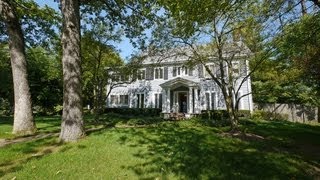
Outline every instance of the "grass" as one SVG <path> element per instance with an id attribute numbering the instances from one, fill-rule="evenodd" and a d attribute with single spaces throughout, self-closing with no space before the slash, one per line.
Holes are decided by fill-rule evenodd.
<path id="1" fill-rule="evenodd" d="M 0 148 L 0 178 L 9 179 L 16 177 L 18 179 L 151 179 L 315 179 L 320 178 L 320 126 L 299 124 L 279 121 L 257 121 L 245 120 L 241 121 L 241 129 L 248 134 L 255 134 L 262 138 L 250 138 L 242 136 L 231 137 L 225 132 L 226 128 L 222 127 L 217 128 L 203 125 L 199 120 L 192 120 L 177 122 L 163 122 L 159 118 L 143 117 L 133 117 L 112 114 L 103 116 L 99 123 L 94 122 L 90 116 L 86 118 L 87 128 L 96 127 L 101 128 L 89 132 L 87 137 L 76 143 L 62 144 L 57 142 L 56 137 L 52 137 L 14 144 Z M 59 131 L 60 117 L 43 117 L 36 119 L 39 131 L 43 133 Z M 0 123 L 0 135 L 9 129 L 6 123 Z M 11 122 L 9 117 L 6 121 Z"/>

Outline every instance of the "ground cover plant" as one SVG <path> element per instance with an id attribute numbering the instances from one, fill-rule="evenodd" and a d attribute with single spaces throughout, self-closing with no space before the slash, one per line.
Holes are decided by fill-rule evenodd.
<path id="1" fill-rule="evenodd" d="M 213 127 L 199 119 L 180 121 L 165 121 L 156 117 L 133 117 L 125 115 L 108 114 L 102 116 L 99 121 L 95 121 L 93 117 L 87 116 L 85 120 L 87 133 L 87 137 L 76 143 L 62 144 L 56 141 L 60 127 L 60 117 L 37 117 L 36 121 L 39 131 L 37 135 L 53 134 L 50 136 L 41 137 L 0 147 L 0 176 L 4 179 L 10 179 L 15 177 L 19 179 L 110 179 L 232 179 L 315 179 L 320 178 L 320 126 L 294 123 L 282 121 L 262 121 L 244 120 L 240 121 L 240 128 L 243 133 L 228 133 L 228 127 Z M 9 136 L 5 132 L 10 131 L 12 118 L 1 118 L 0 131 L 0 138 L 10 138 L 15 141 L 17 137 Z"/>

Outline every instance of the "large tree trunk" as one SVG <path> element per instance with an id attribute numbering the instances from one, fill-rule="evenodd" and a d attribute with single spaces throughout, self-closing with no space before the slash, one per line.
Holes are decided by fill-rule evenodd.
<path id="1" fill-rule="evenodd" d="M 82 100 L 81 77 L 81 67 L 80 44 L 80 23 L 79 4 L 79 0 L 61 0 L 61 7 L 63 18 L 62 44 L 63 52 L 62 62 L 63 64 L 63 86 L 64 91 L 63 102 L 63 112 L 61 128 L 60 140 L 65 142 L 76 141 L 80 138 L 85 135 L 83 119 L 82 106 Z"/>
<path id="2" fill-rule="evenodd" d="M 9 45 L 13 78 L 14 92 L 14 115 L 13 134 L 24 135 L 34 134 L 36 130 L 36 127 L 33 119 L 31 98 L 28 81 L 27 66 L 25 55 L 25 47 L 23 34 L 20 23 L 18 18 L 14 7 L 10 1 L 4 0 L 0 0 L 0 13 L 2 18 L 5 22 L 9 38 Z"/>

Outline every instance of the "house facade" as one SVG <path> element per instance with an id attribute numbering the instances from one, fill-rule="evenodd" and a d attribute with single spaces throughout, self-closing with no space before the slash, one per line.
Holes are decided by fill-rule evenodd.
<path id="1" fill-rule="evenodd" d="M 169 116 L 170 113 L 184 113 L 186 117 L 190 117 L 196 114 L 200 114 L 202 110 L 216 110 L 226 109 L 224 98 L 220 88 L 212 79 L 202 63 L 191 66 L 186 65 L 188 60 L 180 57 L 172 57 L 161 61 L 156 61 L 151 58 L 144 60 L 135 80 L 130 83 L 124 84 L 111 90 L 110 94 L 107 100 L 107 107 L 112 108 L 120 107 L 127 108 L 160 108 L 165 118 Z M 240 99 L 239 108 L 241 110 L 253 110 L 253 104 L 251 92 L 251 81 L 249 76 L 241 86 L 238 95 L 239 97 L 246 94 L 248 95 Z M 243 78 L 249 74 L 247 59 L 239 58 L 233 62 L 234 68 L 233 72 L 238 77 L 235 83 L 239 85 Z M 204 64 L 215 73 L 220 73 L 216 71 L 217 66 L 214 61 Z"/>

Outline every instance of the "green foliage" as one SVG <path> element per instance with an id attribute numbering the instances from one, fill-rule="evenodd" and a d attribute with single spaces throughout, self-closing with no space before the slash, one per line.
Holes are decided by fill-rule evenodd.
<path id="1" fill-rule="evenodd" d="M 113 47 L 103 42 L 104 37 L 106 39 L 105 34 L 99 34 L 100 32 L 96 32 L 88 31 L 83 35 L 81 43 L 82 43 L 82 77 L 83 85 L 84 103 L 85 105 L 89 104 L 96 109 L 98 105 L 105 102 L 105 97 L 106 92 L 105 87 L 111 78 L 111 74 L 108 73 L 107 68 L 118 68 L 124 64 L 123 60 L 121 59 L 119 55 Z"/>
<path id="2" fill-rule="evenodd" d="M 12 113 L 13 109 L 13 93 L 12 74 L 11 70 L 10 59 L 8 50 L 9 46 L 5 43 L 0 43 L 0 92 L 0 108 L 2 112 L 2 113 L 7 115 Z"/>
<path id="3" fill-rule="evenodd" d="M 52 48 L 56 42 L 59 36 L 57 32 L 60 27 L 61 17 L 54 9 L 47 6 L 41 7 L 33 0 L 16 0 L 11 2 L 14 6 L 16 10 L 18 18 L 19 18 L 24 32 L 24 36 L 26 43 L 26 45 L 30 47 L 35 46 L 41 46 L 44 48 Z M 7 42 L 7 37 L 4 32 L 0 31 L 0 41 Z M 2 22 L 0 17 L 0 19 L 0 25 Z"/>
<path id="4" fill-rule="evenodd" d="M 59 57 L 52 52 L 46 50 L 40 47 L 34 47 L 36 48 L 31 48 L 27 50 L 28 73 L 29 77 L 29 81 L 33 106 L 38 108 L 35 109 L 35 113 L 39 113 L 43 115 L 48 113 L 49 114 L 54 113 L 54 107 L 58 105 L 62 105 L 62 70 L 61 63 Z"/>
<path id="5" fill-rule="evenodd" d="M 218 127 L 225 126 L 229 126 L 230 124 L 230 120 L 228 112 L 225 110 L 205 110 L 201 112 L 201 119 L 202 123 L 211 126 Z"/>
<path id="6" fill-rule="evenodd" d="M 113 113 L 126 115 L 133 116 L 146 116 L 159 117 L 161 112 L 161 109 L 153 108 L 105 108 L 104 111 L 104 113 Z"/>
<path id="7" fill-rule="evenodd" d="M 319 86 L 320 79 L 319 72 L 320 67 L 319 54 L 319 49 L 320 45 L 318 40 L 320 36 L 318 29 L 320 20 L 320 14 L 311 14 L 304 16 L 296 22 L 287 25 L 279 35 L 274 39 L 275 54 L 275 58 L 265 61 L 259 70 L 253 76 L 253 97 L 255 102 L 266 103 L 272 103 L 276 102 L 281 103 L 294 103 L 312 105 L 319 105 Z"/>
<path id="8" fill-rule="evenodd" d="M 246 118 L 250 117 L 251 115 L 251 114 L 250 110 L 238 110 L 238 112 L 237 112 L 239 117 Z"/>
<path id="9" fill-rule="evenodd" d="M 287 68 L 294 68 L 299 69 L 300 73 L 296 81 L 306 86 L 312 90 L 308 95 L 302 95 L 300 96 L 304 101 L 314 105 L 320 105 L 320 83 L 320 62 L 319 58 L 320 54 L 320 43 L 318 39 L 320 38 L 320 34 L 319 30 L 320 24 L 320 13 L 312 15 L 306 15 L 301 18 L 298 22 L 290 24 L 284 29 L 280 42 L 277 47 L 279 54 L 279 60 L 283 61 L 287 66 Z"/>
<path id="10" fill-rule="evenodd" d="M 272 112 L 265 111 L 261 110 L 255 110 L 252 115 L 251 118 L 254 120 L 286 120 L 288 119 L 288 115 L 287 114 L 283 114 Z"/>

